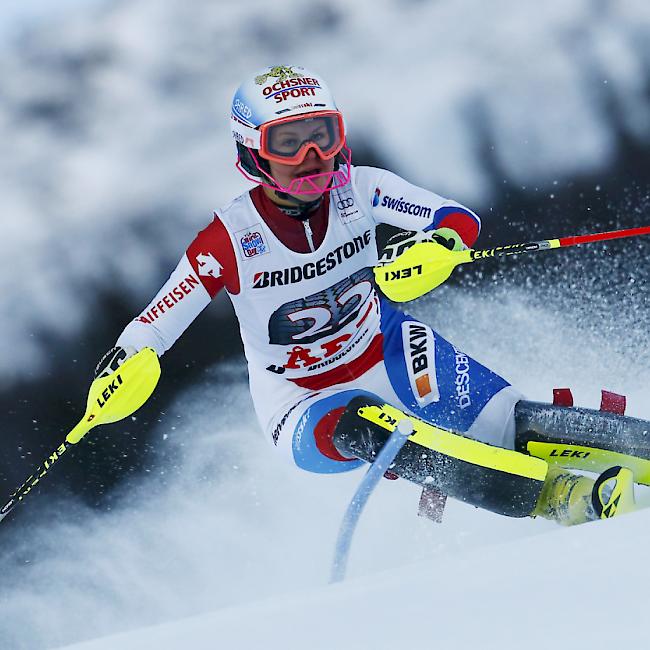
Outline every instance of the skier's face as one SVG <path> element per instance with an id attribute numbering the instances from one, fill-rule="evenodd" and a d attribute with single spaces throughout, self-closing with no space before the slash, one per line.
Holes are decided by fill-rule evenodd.
<path id="1" fill-rule="evenodd" d="M 295 179 L 307 176 L 311 176 L 319 174 L 326 174 L 334 170 L 335 163 L 335 159 L 323 160 L 314 149 L 310 149 L 301 163 L 297 165 L 287 165 L 273 161 L 269 161 L 271 175 L 281 186 L 288 187 Z M 313 180 L 313 184 L 317 187 L 322 190 L 321 194 L 325 192 L 331 180 L 329 176 L 323 175 Z M 292 193 L 291 196 L 303 201 L 312 201 L 319 195 L 313 192 L 307 193 Z"/>

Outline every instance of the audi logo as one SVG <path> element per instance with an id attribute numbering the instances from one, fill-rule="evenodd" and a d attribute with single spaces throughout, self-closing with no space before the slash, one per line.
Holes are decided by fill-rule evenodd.
<path id="1" fill-rule="evenodd" d="M 352 207 L 354 204 L 354 199 L 351 197 L 347 197 L 349 198 L 342 199 L 337 202 L 337 208 L 340 210 L 344 210 L 344 209 Z"/>

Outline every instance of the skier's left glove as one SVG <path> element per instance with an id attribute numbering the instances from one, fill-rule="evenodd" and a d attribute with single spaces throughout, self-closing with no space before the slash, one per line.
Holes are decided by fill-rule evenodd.
<path id="1" fill-rule="evenodd" d="M 408 302 L 425 294 L 446 281 L 457 261 L 451 260 L 467 248 L 459 234 L 451 228 L 441 228 L 428 232 L 424 231 L 400 233 L 390 238 L 383 250 L 378 264 L 374 269 L 375 281 L 386 297 L 397 302 Z"/>
<path id="2" fill-rule="evenodd" d="M 460 236 L 456 231 L 450 228 L 441 228 L 427 232 L 419 231 L 400 231 L 392 235 L 385 244 L 380 255 L 378 265 L 383 266 L 395 261 L 401 255 L 417 243 L 432 241 L 441 245 L 450 250 L 454 251 L 463 250 L 467 248 Z"/>
<path id="3" fill-rule="evenodd" d="M 444 246 L 448 249 L 454 251 L 458 251 L 467 249 L 467 247 L 458 233 L 454 229 L 443 227 L 434 230 L 430 232 L 430 236 L 431 240 Z"/>

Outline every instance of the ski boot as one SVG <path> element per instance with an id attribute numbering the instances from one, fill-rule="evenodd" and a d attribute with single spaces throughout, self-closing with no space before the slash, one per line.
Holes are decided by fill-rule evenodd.
<path id="1" fill-rule="evenodd" d="M 616 466 L 606 470 L 595 480 L 554 467 L 550 468 L 536 508 L 532 516 L 540 516 L 568 526 L 611 517 L 635 510 L 633 473 L 627 468 Z"/>
<path id="2" fill-rule="evenodd" d="M 576 445 L 568 453 L 552 453 L 558 449 L 563 449 L 561 441 L 539 442 L 550 445 L 550 451 L 541 458 L 532 455 L 529 450 L 516 451 L 492 446 L 441 428 L 409 415 L 387 403 L 368 396 L 359 396 L 352 399 L 340 417 L 333 434 L 333 444 L 342 455 L 372 463 L 399 421 L 406 418 L 411 421 L 414 431 L 389 467 L 390 473 L 422 486 L 420 513 L 440 522 L 445 496 L 498 514 L 513 517 L 541 516 L 566 525 L 571 525 L 613 516 L 634 509 L 633 478 L 640 484 L 650 484 L 650 459 L 625 456 L 625 465 L 636 462 L 644 465 L 632 465 L 634 471 L 619 466 L 608 453 L 598 457 L 599 466 L 590 458 L 596 455 L 594 448 L 574 453 Z M 516 433 L 520 441 L 529 432 L 528 442 L 533 443 L 534 428 L 526 426 Z M 569 469 L 579 469 L 603 474 L 596 480 L 574 473 Z M 550 404 L 550 413 L 544 413 L 544 424 L 556 414 Z M 585 439 L 589 421 L 580 414 Z M 565 465 L 579 462 L 582 466 L 566 469 Z M 623 459 L 619 452 L 614 457 Z"/>
<path id="3" fill-rule="evenodd" d="M 603 472 L 595 482 L 592 494 L 592 504 L 596 517 L 604 519 L 631 512 L 635 510 L 634 486 L 634 476 L 630 469 L 617 466 Z"/>

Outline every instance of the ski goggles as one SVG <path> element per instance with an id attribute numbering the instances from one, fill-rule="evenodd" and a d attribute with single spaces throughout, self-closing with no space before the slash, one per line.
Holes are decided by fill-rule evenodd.
<path id="1" fill-rule="evenodd" d="M 284 118 L 263 125 L 259 128 L 260 136 L 260 143 L 259 152 L 261 157 L 268 160 L 288 165 L 297 165 L 303 162 L 309 150 L 314 149 L 322 159 L 329 160 L 338 154 L 345 144 L 345 135 L 343 117 L 338 111 L 320 111 Z"/>

